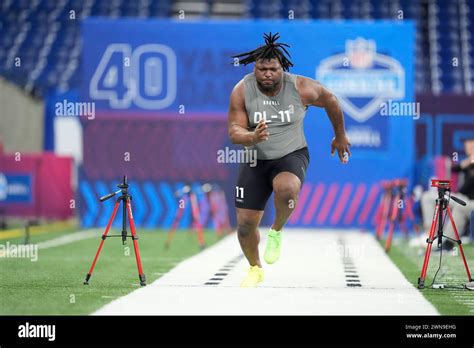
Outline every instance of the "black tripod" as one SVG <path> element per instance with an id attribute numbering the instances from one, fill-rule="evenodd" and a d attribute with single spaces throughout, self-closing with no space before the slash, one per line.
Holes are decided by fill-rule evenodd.
<path id="1" fill-rule="evenodd" d="M 122 237 L 122 242 L 124 246 L 128 237 L 132 238 L 134 247 L 140 282 L 140 285 L 145 286 L 146 284 L 146 278 L 143 272 L 141 262 L 138 246 L 138 238 L 135 231 L 135 227 L 130 202 L 132 197 L 128 192 L 127 176 L 124 176 L 122 183 L 116 186 L 121 189 L 120 190 L 101 197 L 100 200 L 102 202 L 112 197 L 121 192 L 121 196 L 117 199 L 110 219 L 103 235 L 102 236 L 102 240 L 89 271 L 84 282 L 84 285 L 88 285 L 93 271 L 98 258 L 106 238 L 109 237 Z M 123 216 L 122 227 L 122 231 L 121 235 L 115 235 L 107 236 L 108 233 L 119 207 L 120 202 L 123 202 L 123 208 L 122 212 Z M 127 211 L 130 222 L 130 226 L 132 235 L 127 235 L 126 223 Z"/>
<path id="2" fill-rule="evenodd" d="M 448 200 L 445 196 L 448 191 L 450 193 L 450 186 L 451 182 L 448 180 L 435 180 L 432 180 L 431 187 L 438 187 L 438 197 L 436 200 L 435 214 L 432 223 L 429 236 L 426 243 L 428 243 L 423 266 L 420 278 L 418 280 L 418 288 L 424 288 L 425 279 L 433 242 L 438 238 L 438 248 L 442 248 L 442 237 L 446 238 L 459 245 L 460 253 L 467 273 L 468 281 L 465 285 L 466 288 L 471 289 L 474 285 L 472 282 L 473 280 L 470 273 L 463 250 L 461 240 L 454 222 Z M 455 239 L 448 237 L 443 234 L 443 221 L 447 215 L 448 216 L 453 228 Z M 458 198 L 450 194 L 450 198 L 457 203 L 464 206 L 467 204 Z M 435 236 L 436 226 L 437 228 L 437 235 Z"/>

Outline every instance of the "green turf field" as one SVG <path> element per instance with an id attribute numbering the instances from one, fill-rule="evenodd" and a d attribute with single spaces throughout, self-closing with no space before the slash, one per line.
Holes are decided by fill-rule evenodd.
<path id="1" fill-rule="evenodd" d="M 84 278 L 88 271 L 104 231 L 99 228 L 92 237 L 63 245 L 39 250 L 36 263 L 26 258 L 10 258 L 0 257 L 0 315 L 77 315 L 90 314 L 112 300 L 129 293 L 139 287 L 139 282 L 133 246 L 129 238 L 126 247 L 122 246 L 120 237 L 107 239 L 92 277 L 88 286 L 83 285 Z M 429 289 L 439 264 L 439 253 L 432 254 L 425 284 L 427 288 L 419 291 L 444 315 L 474 315 L 474 292 L 460 288 L 467 278 L 459 253 L 444 252 L 441 270 L 438 274 L 436 283 L 445 284 L 445 289 Z M 149 284 L 168 271 L 181 261 L 199 252 L 196 234 L 183 231 L 177 233 L 169 250 L 165 250 L 166 230 L 139 230 L 139 245 L 143 268 Z M 410 247 L 407 241 L 400 239 L 395 239 L 389 255 L 408 280 L 416 287 L 423 261 L 425 248 Z M 46 229 L 32 233 L 30 242 L 35 244 L 77 234 L 77 228 L 67 227 L 53 232 Z M 10 243 L 18 245 L 24 242 L 24 235 L 12 234 L 9 239 L 7 233 L 0 232 L 0 244 Z M 474 244 L 463 244 L 464 250 L 472 272 L 474 269 Z M 218 239 L 214 231 L 205 231 L 205 239 L 208 246 L 214 244 Z M 120 231 L 111 231 L 114 235 Z"/>
<path id="2" fill-rule="evenodd" d="M 431 255 L 424 289 L 420 291 L 437 309 L 443 315 L 474 315 L 474 291 L 467 290 L 461 288 L 463 283 L 467 282 L 467 277 L 460 254 L 456 251 L 452 252 L 443 252 L 442 259 L 442 266 L 436 278 L 436 284 L 441 284 L 446 285 L 444 289 L 427 288 L 432 284 L 434 276 L 439 267 L 440 261 L 440 256 L 439 252 Z M 413 285 L 417 287 L 417 282 L 421 272 L 426 248 L 410 247 L 407 241 L 400 239 L 395 242 L 390 251 L 389 256 L 399 268 L 405 276 Z M 474 246 L 471 244 L 463 244 L 466 259 L 471 271 L 471 275 L 474 276 Z M 436 241 L 433 245 L 434 250 L 436 247 Z"/>
<path id="3" fill-rule="evenodd" d="M 126 247 L 122 246 L 121 238 L 110 238 L 106 240 L 89 285 L 82 285 L 100 243 L 102 230 L 97 230 L 96 236 L 64 245 L 38 250 L 38 260 L 34 262 L 25 258 L 0 258 L 0 315 L 65 315 L 90 314 L 112 300 L 131 292 L 140 286 L 132 241 L 128 239 Z M 167 234 L 163 230 L 139 230 L 139 247 L 143 269 L 149 284 L 171 269 L 182 260 L 195 254 L 200 251 L 195 233 L 177 232 L 169 250 L 163 250 Z M 58 232 L 33 234 L 30 241 L 34 244 L 72 234 L 72 229 L 66 229 L 62 232 Z M 22 244 L 25 237 L 3 238 L 0 231 L 0 244 Z M 215 232 L 205 231 L 205 238 L 207 246 L 214 244 L 218 239 Z M 112 231 L 108 234 L 117 234 L 119 231 Z"/>

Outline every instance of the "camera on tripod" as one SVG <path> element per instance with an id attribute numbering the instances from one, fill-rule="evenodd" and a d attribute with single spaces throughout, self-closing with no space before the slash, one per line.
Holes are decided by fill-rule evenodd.
<path id="1" fill-rule="evenodd" d="M 441 200 L 442 196 L 443 198 L 446 191 L 451 191 L 451 180 L 443 179 L 432 179 L 431 182 L 431 187 L 435 187 L 438 188 L 438 195 Z M 450 194 L 449 197 L 451 199 L 455 202 L 463 206 L 466 206 L 466 202 Z M 446 205 L 441 208 L 446 209 Z M 443 203 L 447 203 L 447 201 Z"/>
<path id="2" fill-rule="evenodd" d="M 450 190 L 451 186 L 451 180 L 433 179 L 431 181 L 431 187 L 442 188 L 440 189 Z"/>
<path id="3" fill-rule="evenodd" d="M 457 244 L 460 252 L 461 258 L 465 267 L 468 280 L 469 281 L 463 285 L 466 289 L 474 290 L 474 284 L 464 253 L 461 240 L 455 224 L 449 204 L 451 199 L 458 204 L 465 206 L 467 203 L 451 194 L 451 180 L 443 179 L 431 179 L 431 187 L 436 187 L 438 190 L 438 197 L 436 200 L 435 212 L 427 241 L 427 247 L 420 277 L 418 279 L 418 288 L 424 289 L 427 270 L 433 242 L 437 240 L 438 244 L 438 248 L 442 248 L 442 242 L 443 238 L 450 240 L 452 242 Z M 447 217 L 452 226 L 455 239 L 444 235 L 443 230 L 444 222 Z M 446 197 L 446 192 L 449 191 L 448 199 Z"/>

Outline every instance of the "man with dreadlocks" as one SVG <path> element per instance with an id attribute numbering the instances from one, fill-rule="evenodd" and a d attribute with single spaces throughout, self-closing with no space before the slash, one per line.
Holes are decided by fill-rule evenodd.
<path id="1" fill-rule="evenodd" d="M 263 280 L 264 275 L 258 249 L 260 237 L 258 229 L 269 196 L 274 191 L 275 219 L 268 234 L 264 258 L 268 264 L 273 264 L 279 259 L 280 253 L 282 229 L 296 205 L 297 198 L 305 177 L 305 173 L 309 163 L 309 155 L 303 129 L 303 120 L 309 106 L 323 107 L 332 123 L 335 135 L 331 143 L 331 156 L 337 150 L 341 163 L 347 163 L 351 145 L 345 133 L 343 113 L 335 96 L 318 82 L 307 77 L 287 73 L 293 65 L 287 57 L 291 57 L 286 49 L 289 45 L 276 42 L 280 35 L 264 34 L 266 44 L 252 51 L 234 56 L 243 64 L 255 63 L 253 73 L 247 75 L 235 85 L 231 94 L 228 119 L 228 131 L 232 143 L 244 145 L 248 150 L 256 150 L 258 164 L 241 163 L 239 170 L 235 201 L 237 213 L 237 227 L 239 243 L 250 265 L 250 269 L 241 287 L 254 287 Z"/>

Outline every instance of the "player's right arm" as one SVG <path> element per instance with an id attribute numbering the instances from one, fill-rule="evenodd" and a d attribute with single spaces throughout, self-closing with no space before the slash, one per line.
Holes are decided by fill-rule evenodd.
<path id="1" fill-rule="evenodd" d="M 245 103 L 244 84 L 242 79 L 236 85 L 231 93 L 228 116 L 228 134 L 233 144 L 238 144 L 246 146 L 250 146 L 261 142 L 268 139 L 269 134 L 266 127 L 268 127 L 263 119 L 260 121 L 254 131 L 249 131 L 249 126 L 247 113 L 245 107 Z"/>

